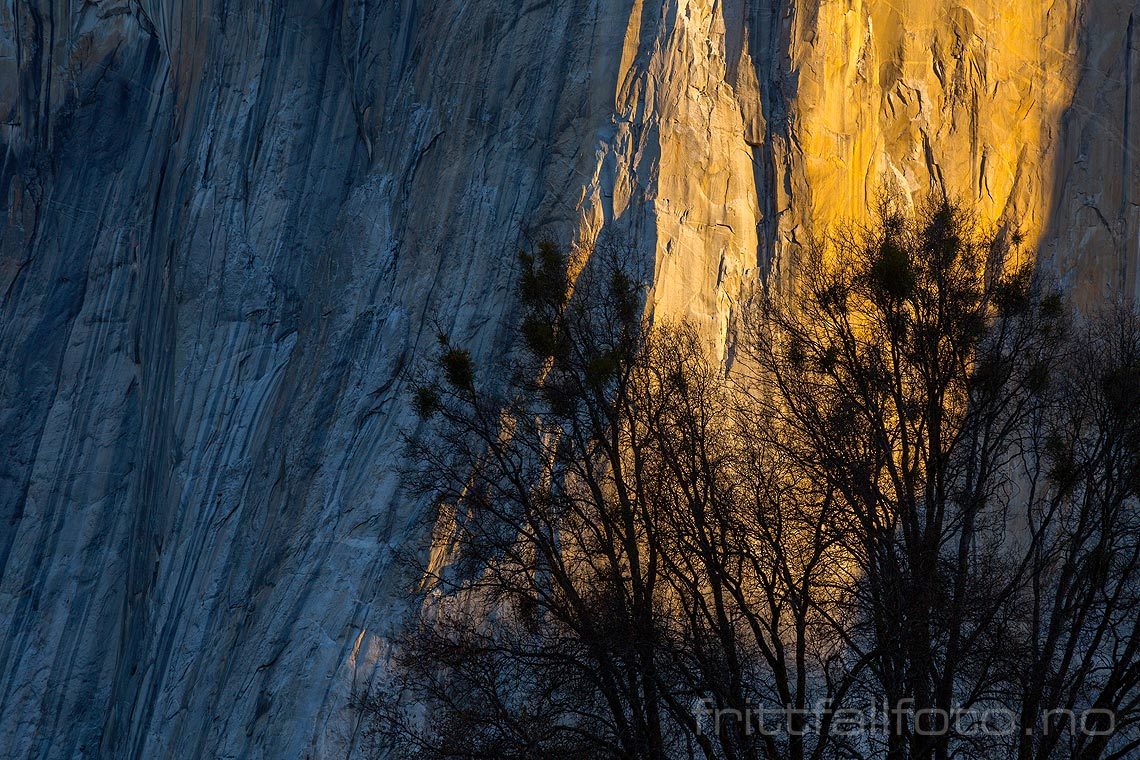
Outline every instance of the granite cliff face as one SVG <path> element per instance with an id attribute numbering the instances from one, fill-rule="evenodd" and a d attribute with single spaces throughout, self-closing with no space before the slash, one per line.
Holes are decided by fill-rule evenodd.
<path id="1" fill-rule="evenodd" d="M 0 188 L 6 207 L 0 231 L 0 755 L 15 757 L 342 757 L 352 749 L 357 728 L 346 703 L 370 681 L 387 633 L 409 598 L 392 552 L 424 540 L 395 476 L 399 431 L 411 423 L 401 375 L 444 329 L 486 357 L 503 349 L 512 305 L 513 253 L 522 237 L 549 234 L 587 244 L 611 230 L 653 276 L 656 309 L 700 321 L 717 350 L 730 351 L 734 310 L 759 283 L 779 283 L 809 231 L 862 215 L 868 199 L 887 188 L 915 196 L 942 189 L 974 204 L 984 220 L 1020 225 L 1051 267 L 1086 301 L 1137 290 L 1137 68 L 1133 0 L 669 0 L 249 2 L 19 0 L 0 8 Z"/>

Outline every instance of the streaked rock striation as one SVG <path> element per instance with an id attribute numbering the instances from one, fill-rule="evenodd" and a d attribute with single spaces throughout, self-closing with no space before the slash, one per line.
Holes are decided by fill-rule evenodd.
<path id="1" fill-rule="evenodd" d="M 369 681 L 409 590 L 393 566 L 393 551 L 423 541 L 414 506 L 398 492 L 399 431 L 411 425 L 401 376 L 445 329 L 486 357 L 504 349 L 512 306 L 513 252 L 522 238 L 547 234 L 588 244 L 606 233 L 621 237 L 653 278 L 656 309 L 698 320 L 719 350 L 730 350 L 734 310 L 760 282 L 779 282 L 810 231 L 862 216 L 868 202 L 887 189 L 913 196 L 943 189 L 973 203 L 987 222 L 1021 225 L 1046 261 L 1087 301 L 1137 289 L 1136 0 L 893 0 L 621 0 L 300 3 L 23 0 L 0 8 L 0 191 L 6 199 L 0 241 L 0 755 L 16 757 L 341 757 L 352 747 L 357 728 L 346 705 Z"/>

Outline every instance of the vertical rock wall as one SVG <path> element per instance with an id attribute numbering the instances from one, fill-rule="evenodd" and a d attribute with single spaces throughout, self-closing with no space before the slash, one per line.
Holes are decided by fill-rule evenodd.
<path id="1" fill-rule="evenodd" d="M 398 432 L 411 424 L 401 377 L 445 329 L 486 357 L 505 348 L 515 247 L 529 234 L 590 243 L 604 233 L 621 237 L 652 277 L 657 311 L 703 323 L 713 346 L 730 350 L 733 310 L 759 282 L 778 282 L 810 229 L 862 216 L 868 199 L 887 187 L 914 195 L 941 188 L 975 204 L 986 221 L 1018 221 L 1053 267 L 1090 302 L 1114 288 L 1136 290 L 1135 0 L 961 0 L 571 0 L 555 3 L 335 0 L 319 2 L 21 0 L 0 7 L 0 192 L 6 197 L 0 242 L 0 755 L 16 757 L 335 757 L 353 745 L 355 726 L 345 703 L 365 685 L 408 590 L 392 566 L 392 550 L 422 541 L 412 505 L 397 491 Z"/>

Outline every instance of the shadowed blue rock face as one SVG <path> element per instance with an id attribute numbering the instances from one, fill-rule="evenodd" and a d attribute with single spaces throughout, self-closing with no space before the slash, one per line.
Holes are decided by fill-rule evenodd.
<path id="1" fill-rule="evenodd" d="M 425 542 L 417 507 L 398 492 L 399 432 L 412 426 L 403 374 L 445 330 L 483 357 L 505 351 L 516 246 L 524 235 L 570 237 L 614 220 L 617 195 L 627 204 L 622 226 L 643 236 L 646 267 L 669 246 L 655 242 L 655 213 L 691 224 L 688 203 L 716 205 L 697 176 L 692 191 L 659 198 L 655 141 L 663 128 L 686 134 L 678 109 L 657 119 L 658 85 L 674 87 L 674 104 L 706 97 L 692 60 L 669 61 L 667 40 L 683 25 L 709 23 L 717 45 L 684 47 L 728 80 L 742 116 L 730 136 L 746 157 L 757 270 L 767 271 L 797 222 L 789 210 L 806 191 L 796 163 L 794 37 L 808 39 L 815 0 L 733 0 L 716 6 L 724 21 L 708 22 L 712 0 L 439 1 L 23 0 L 0 7 L 0 339 L 0 758 L 344 757 L 360 730 L 347 703 L 374 677 L 384 638 L 412 597 L 395 567 L 393 551 Z M 1135 0 L 1090 0 L 1086 16 L 1104 27 L 1059 145 L 1057 227 L 1100 203 L 1095 192 L 1106 173 L 1118 178 L 1111 222 L 1123 281 L 1135 277 L 1135 208 L 1126 191 L 1137 178 L 1129 153 L 1115 148 L 1089 162 L 1086 145 L 1134 141 L 1132 26 L 1115 21 Z M 729 227 L 700 238 L 708 242 L 745 234 Z M 722 252 L 707 245 L 714 280 Z"/>
<path id="2" fill-rule="evenodd" d="M 568 231 L 574 207 L 561 196 L 590 152 L 596 126 L 586 82 L 608 65 L 596 47 L 620 51 L 621 23 L 602 24 L 592 4 L 360 2 L 332 3 L 44 3 L 0 9 L 3 216 L 0 236 L 0 757 L 340 757 L 355 728 L 342 706 L 371 674 L 367 654 L 407 593 L 390 568 L 392 549 L 415 539 L 412 509 L 394 498 L 398 430 L 408 422 L 400 373 L 443 327 L 485 353 L 498 349 L 517 242 L 524 223 Z"/>

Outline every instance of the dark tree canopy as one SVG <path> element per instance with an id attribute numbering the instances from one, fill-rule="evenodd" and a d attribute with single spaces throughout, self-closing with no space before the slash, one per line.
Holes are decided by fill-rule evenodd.
<path id="1" fill-rule="evenodd" d="M 416 385 L 413 406 L 426 423 L 410 439 L 416 493 L 435 504 L 432 559 L 417 568 L 429 593 L 396 648 L 389 679 L 361 703 L 379 750 L 399 757 L 478 758 L 1126 758 L 1140 751 L 1140 529 L 1136 501 L 1140 478 L 1140 318 L 1123 305 L 1081 315 L 1019 260 L 1018 239 L 986 234 L 953 204 L 941 202 L 905 214 L 885 207 L 874 224 L 807 250 L 787 292 L 762 294 L 741 309 L 735 364 L 727 370 L 691 324 L 647 321 L 644 290 L 613 257 L 597 254 L 582 266 L 549 242 L 520 255 L 518 350 L 496 366 L 476 367 L 469 353 L 441 335 L 439 361 Z"/>

